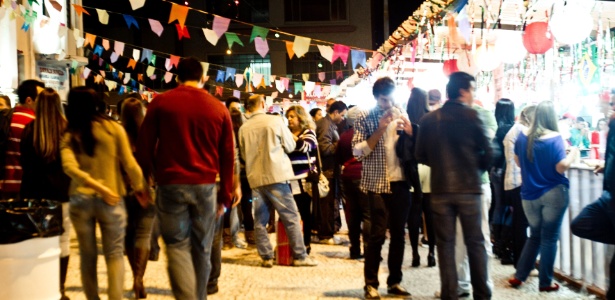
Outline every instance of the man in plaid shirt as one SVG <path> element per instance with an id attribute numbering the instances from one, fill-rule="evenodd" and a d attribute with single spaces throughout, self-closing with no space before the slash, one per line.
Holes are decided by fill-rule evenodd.
<path id="1" fill-rule="evenodd" d="M 373 94 L 378 104 L 374 109 L 360 113 L 355 123 L 355 132 L 352 142 L 354 155 L 363 165 L 360 189 L 368 195 L 371 217 L 371 223 L 370 236 L 365 256 L 364 274 L 365 278 L 365 299 L 381 299 L 378 290 L 378 271 L 381 258 L 382 246 L 386 238 L 387 224 L 390 225 L 391 241 L 389 247 L 388 266 L 390 275 L 387 280 L 388 294 L 399 297 L 408 297 L 412 296 L 400 284 L 402 277 L 402 266 L 405 242 L 405 227 L 411 203 L 410 187 L 405 179 L 402 167 L 395 151 L 395 145 L 399 137 L 398 130 L 403 130 L 412 137 L 412 128 L 410 122 L 404 112 L 394 106 L 393 92 L 395 88 L 395 82 L 386 76 L 374 82 Z"/>

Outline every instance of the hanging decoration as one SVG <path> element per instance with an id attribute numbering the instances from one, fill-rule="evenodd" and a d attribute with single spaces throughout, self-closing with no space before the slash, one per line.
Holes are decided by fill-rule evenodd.
<path id="1" fill-rule="evenodd" d="M 243 42 L 240 39 L 237 35 L 238 34 L 234 33 L 227 32 L 223 34 L 225 35 L 228 45 L 228 49 L 232 49 L 233 44 L 236 43 L 242 46 L 244 46 Z"/>
<path id="2" fill-rule="evenodd" d="M 543 54 L 553 47 L 554 39 L 552 35 L 549 31 L 549 27 L 548 23 L 544 22 L 534 22 L 526 26 L 523 36 L 523 44 L 527 50 L 531 54 Z"/>
<path id="3" fill-rule="evenodd" d="M 152 19 L 148 19 L 151 29 L 154 33 L 160 37 L 164 29 L 161 23 L 157 20 Z"/>
<path id="4" fill-rule="evenodd" d="M 555 10 L 549 23 L 553 35 L 558 43 L 570 45 L 579 43 L 588 38 L 594 26 L 594 21 L 592 16 L 589 12 L 585 12 L 579 5 L 571 1 L 562 8 Z"/>
<path id="5" fill-rule="evenodd" d="M 176 20 L 178 21 L 178 22 L 181 26 L 185 26 L 185 23 L 189 9 L 189 7 L 173 3 L 172 2 L 172 6 L 168 22 L 169 24 Z"/>
<path id="6" fill-rule="evenodd" d="M 502 62 L 506 64 L 516 64 L 520 62 L 524 58 L 525 58 L 528 52 L 525 47 L 523 43 L 523 36 L 521 31 L 502 31 L 498 33 L 498 38 L 495 44 L 495 52 L 499 54 L 499 57 Z"/>
<path id="7" fill-rule="evenodd" d="M 304 56 L 309 50 L 310 42 L 311 42 L 311 38 L 306 37 L 296 36 L 294 40 L 293 46 L 293 50 L 298 58 L 300 58 Z"/>
<path id="8" fill-rule="evenodd" d="M 452 59 L 444 61 L 443 66 L 443 71 L 444 75 L 449 76 L 453 73 L 458 72 L 459 70 L 457 66 L 457 59 Z"/>

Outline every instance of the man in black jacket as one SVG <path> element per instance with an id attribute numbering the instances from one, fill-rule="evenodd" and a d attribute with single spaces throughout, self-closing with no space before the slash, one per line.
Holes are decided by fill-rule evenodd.
<path id="1" fill-rule="evenodd" d="M 447 88 L 448 100 L 442 108 L 423 117 L 419 123 L 420 129 L 417 138 L 415 154 L 417 161 L 431 167 L 432 208 L 434 215 L 434 222 L 440 225 L 436 227 L 436 234 L 441 282 L 441 299 L 458 299 L 458 281 L 455 258 L 455 223 L 458 216 L 463 230 L 465 243 L 468 251 L 474 299 L 491 299 L 491 290 L 487 284 L 488 273 L 487 266 L 488 259 L 485 247 L 485 240 L 481 230 L 481 193 L 481 175 L 489 166 L 491 159 L 491 148 L 482 123 L 476 111 L 472 109 L 475 87 L 475 78 L 466 73 L 458 72 L 451 75 Z"/>

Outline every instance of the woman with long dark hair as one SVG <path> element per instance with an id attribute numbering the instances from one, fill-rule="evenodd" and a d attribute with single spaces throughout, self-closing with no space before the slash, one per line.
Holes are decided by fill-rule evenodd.
<path id="1" fill-rule="evenodd" d="M 434 253 L 435 245 L 435 234 L 433 224 L 433 215 L 431 210 L 430 197 L 430 167 L 423 165 L 419 165 L 414 161 L 411 166 L 405 166 L 405 169 L 417 168 L 420 182 L 421 190 L 413 189 L 411 207 L 407 222 L 409 230 L 409 235 L 413 254 L 412 267 L 420 267 L 420 256 L 418 251 L 419 243 L 419 229 L 423 224 L 423 214 L 425 219 L 425 225 L 428 237 L 429 253 L 427 259 L 429 267 L 434 267 L 436 264 Z M 429 112 L 428 97 L 426 92 L 419 88 L 413 88 L 407 104 L 407 113 L 410 121 L 413 125 L 418 124 L 420 119 Z M 418 131 L 414 131 L 414 136 L 418 135 Z M 405 178 L 411 178 L 409 173 Z M 421 130 L 417 126 L 416 130 Z M 411 153 L 415 152 L 412 149 Z"/>
<path id="2" fill-rule="evenodd" d="M 65 287 L 70 251 L 70 230 L 71 224 L 69 216 L 69 198 L 68 194 L 70 179 L 63 171 L 60 153 L 60 142 L 67 125 L 66 119 L 63 113 L 60 98 L 57 92 L 47 87 L 38 96 L 35 102 L 36 119 L 27 125 L 22 133 L 20 146 L 21 152 L 20 158 L 23 174 L 20 194 L 23 199 L 47 199 L 62 202 L 63 233 L 60 237 L 60 284 L 61 300 L 69 300 L 65 293 Z"/>
<path id="3" fill-rule="evenodd" d="M 537 256 L 540 254 L 539 278 L 539 291 L 544 292 L 558 291 L 560 285 L 556 283 L 552 286 L 553 268 L 562 221 L 569 202 L 569 183 L 565 173 L 579 154 L 579 149 L 571 148 L 567 156 L 564 140 L 558 131 L 557 120 L 553 104 L 550 100 L 539 104 L 536 108 L 535 117 L 529 129 L 520 133 L 515 145 L 515 158 L 521 169 L 523 183 L 521 187 L 522 205 L 530 226 L 530 236 L 525 245 L 518 263 L 515 275 L 509 282 L 513 287 L 520 286 L 528 277 L 530 272 L 534 269 Z"/>
<path id="4" fill-rule="evenodd" d="M 129 187 L 130 180 L 124 176 L 127 187 L 127 194 L 125 201 L 128 216 L 125 243 L 125 251 L 131 267 L 133 275 L 133 287 L 136 299 L 146 298 L 147 296 L 143 282 L 143 278 L 150 252 L 152 231 L 156 212 L 155 206 L 148 203 L 141 204 L 134 193 Z M 138 137 L 138 133 L 145 116 L 145 109 L 140 99 L 133 96 L 130 96 L 121 102 L 120 115 L 121 124 L 126 131 L 131 147 L 133 155 L 136 149 L 136 142 Z"/>
<path id="5" fill-rule="evenodd" d="M 491 223 L 491 230 L 494 241 L 494 252 L 501 260 L 504 265 L 513 264 L 512 251 L 512 214 L 510 214 L 511 218 L 506 218 L 506 213 L 509 206 L 505 203 L 504 190 L 504 176 L 506 168 L 506 160 L 504 154 L 504 148 L 503 141 L 509 130 L 513 127 L 515 120 L 515 110 L 514 103 L 509 99 L 503 98 L 496 103 L 495 116 L 498 128 L 495 135 L 493 154 L 493 165 L 489 173 L 492 187 L 492 201 L 493 213 Z"/>
<path id="6" fill-rule="evenodd" d="M 68 122 L 67 132 L 63 137 L 60 148 L 63 168 L 66 174 L 72 179 L 69 190 L 70 202 L 70 217 L 76 231 L 79 244 L 82 287 L 87 299 L 99 299 L 98 291 L 97 270 L 96 223 L 98 223 L 102 234 L 103 252 L 107 266 L 108 290 L 108 298 L 114 300 L 123 298 L 124 270 L 123 257 L 127 218 L 124 198 L 126 190 L 121 172 L 121 168 L 127 173 L 136 196 L 143 202 L 149 202 L 149 192 L 141 170 L 133 155 L 129 140 L 123 127 L 97 110 L 99 95 L 92 89 L 85 87 L 72 88 L 69 94 L 66 114 Z"/>

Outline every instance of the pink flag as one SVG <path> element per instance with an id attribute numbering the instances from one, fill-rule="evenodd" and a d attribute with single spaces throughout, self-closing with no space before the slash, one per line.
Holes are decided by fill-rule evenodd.
<path id="1" fill-rule="evenodd" d="M 152 31 L 160 37 L 164 29 L 161 23 L 157 20 L 152 19 L 148 19 Z"/>
<path id="2" fill-rule="evenodd" d="M 242 74 L 236 74 L 235 77 L 235 82 L 237 87 L 241 87 L 243 85 L 244 79 L 244 75 Z"/>
<path id="3" fill-rule="evenodd" d="M 258 38 L 257 37 L 254 41 L 255 46 L 256 50 L 261 56 L 261 57 L 265 58 L 269 50 L 269 47 L 266 39 Z"/>
<path id="4" fill-rule="evenodd" d="M 337 58 L 341 58 L 344 64 L 345 65 L 346 65 L 348 58 L 349 53 L 350 51 L 350 47 L 345 45 L 335 44 L 332 58 L 332 62 L 334 62 Z"/>
<path id="5" fill-rule="evenodd" d="M 166 73 L 164 77 L 165 82 L 168 83 L 172 80 L 173 77 L 173 73 L 167 72 Z"/>
<path id="6" fill-rule="evenodd" d="M 254 87 L 258 87 L 263 79 L 263 74 L 254 73 L 252 77 L 252 83 Z"/>
<path id="7" fill-rule="evenodd" d="M 319 80 L 322 82 L 324 81 L 326 77 L 325 72 L 319 72 L 318 75 Z"/>
<path id="8" fill-rule="evenodd" d="M 280 79 L 282 82 L 285 88 L 285 90 L 288 90 L 289 84 L 289 79 L 284 77 L 281 77 Z"/>
<path id="9" fill-rule="evenodd" d="M 222 36 L 228 29 L 230 23 L 230 19 L 218 16 L 215 16 L 214 19 L 212 28 L 218 37 L 218 38 Z"/>
<path id="10" fill-rule="evenodd" d="M 276 89 L 281 93 L 285 91 L 285 88 L 283 83 L 282 80 L 275 80 Z"/>
<path id="11" fill-rule="evenodd" d="M 233 97 L 240 98 L 241 96 L 241 91 L 237 90 L 233 90 Z"/>

